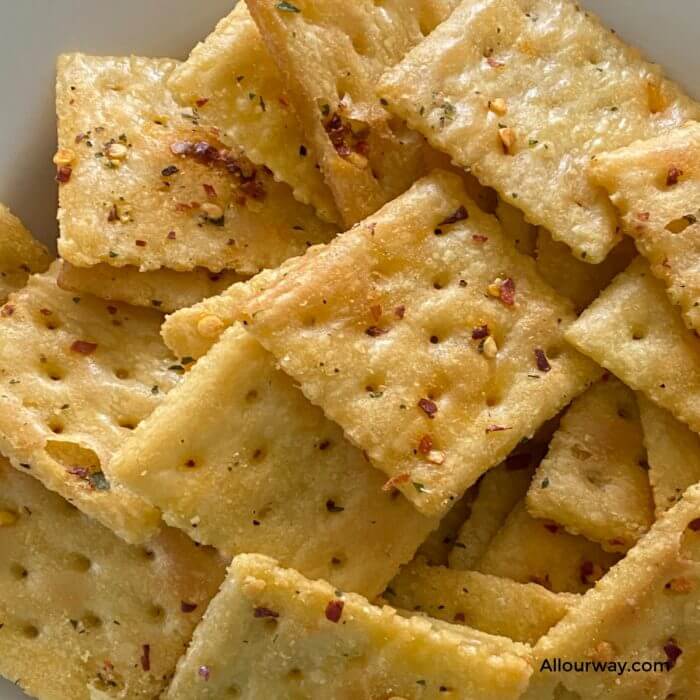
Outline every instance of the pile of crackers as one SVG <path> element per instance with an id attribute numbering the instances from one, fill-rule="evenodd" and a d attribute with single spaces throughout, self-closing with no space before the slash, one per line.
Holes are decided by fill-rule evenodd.
<path id="1" fill-rule="evenodd" d="M 700 682 L 700 105 L 581 7 L 569 0 L 244 0 L 184 62 L 167 59 L 63 55 L 57 65 L 59 237 L 56 261 L 4 206 L 0 211 L 0 672 L 37 698 L 52 700 L 152 699 L 487 700 L 694 700 Z"/>

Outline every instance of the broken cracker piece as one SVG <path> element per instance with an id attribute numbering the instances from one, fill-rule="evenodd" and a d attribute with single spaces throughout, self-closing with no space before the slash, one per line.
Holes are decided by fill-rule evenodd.
<path id="1" fill-rule="evenodd" d="M 563 343 L 563 330 L 573 318 L 571 306 L 540 281 L 532 260 L 520 255 L 504 237 L 496 219 L 481 212 L 465 194 L 459 178 L 439 170 L 327 247 L 319 246 L 269 274 L 244 306 L 249 329 L 277 358 L 282 369 L 298 381 L 307 397 L 343 427 L 350 440 L 365 450 L 374 464 L 392 478 L 408 475 L 398 488 L 426 514 L 444 513 L 482 473 L 499 461 L 597 377 L 599 369 Z M 487 357 L 482 343 L 491 335 L 499 348 L 495 357 Z M 488 241 L 473 239 L 485 235 Z"/>
<path id="2" fill-rule="evenodd" d="M 700 276 L 696 262 L 700 253 L 700 223 L 700 165 L 700 124 L 694 122 L 649 140 L 637 142 L 626 148 L 599 156 L 591 163 L 590 171 L 593 181 L 607 190 L 623 218 L 625 231 L 636 240 L 639 250 L 649 259 L 652 273 L 664 282 L 671 301 L 681 307 L 687 324 L 691 329 L 700 330 Z"/>
<path id="3" fill-rule="evenodd" d="M 696 432 L 700 432 L 700 341 L 685 325 L 677 308 L 673 306 L 666 294 L 662 283 L 653 276 L 645 259 L 638 257 L 625 272 L 621 273 L 612 283 L 566 332 L 567 341 L 608 369 L 631 388 L 642 392 L 657 404 L 665 408 Z"/>
<path id="4" fill-rule="evenodd" d="M 175 666 L 194 629 L 223 578 L 225 566 L 214 551 L 197 547 L 179 532 L 168 528 L 144 547 L 129 546 L 97 522 L 85 516 L 58 495 L 46 490 L 38 481 L 11 468 L 6 459 L 0 457 L 0 512 L 13 515 L 12 523 L 0 523 L 0 673 L 34 697 L 91 700 L 94 692 L 105 691 L 105 697 L 154 698 L 166 688 Z"/>
<path id="5" fill-rule="evenodd" d="M 324 417 L 320 409 L 310 404 L 289 378 L 275 367 L 275 359 L 239 325 L 228 330 L 207 356 L 201 359 L 150 418 L 142 423 L 110 463 L 110 472 L 119 482 L 160 509 L 167 523 L 183 529 L 196 541 L 212 545 L 229 556 L 244 552 L 271 554 L 310 577 L 327 579 L 342 589 L 360 592 L 370 597 L 377 596 L 438 522 L 419 514 L 401 494 L 383 491 L 384 476 L 370 465 L 360 451 L 346 442 L 339 427 Z"/>
<path id="6" fill-rule="evenodd" d="M 399 697 L 410 700 L 439 698 L 449 694 L 460 700 L 517 700 L 526 687 L 531 674 L 528 647 L 503 638 L 420 616 L 405 617 L 392 608 L 374 606 L 357 594 L 340 591 L 323 581 L 309 581 L 295 571 L 278 568 L 275 561 L 259 555 L 240 555 L 234 559 L 225 583 L 204 617 L 165 697 L 169 700 L 190 700 L 194 697 L 219 698 L 232 688 L 242 700 L 273 700 L 296 696 L 317 700 L 324 698 Z"/>
<path id="7" fill-rule="evenodd" d="M 184 272 L 201 266 L 216 272 L 231 268 L 242 274 L 253 274 L 266 267 L 274 267 L 288 257 L 302 253 L 309 245 L 329 240 L 336 230 L 318 219 L 311 208 L 296 201 L 288 186 L 276 182 L 266 169 L 254 166 L 238 149 L 224 147 L 215 128 L 202 125 L 196 112 L 179 107 L 166 88 L 166 80 L 178 62 L 166 59 L 96 57 L 70 53 L 58 60 L 57 95 L 59 147 L 72 153 L 69 174 L 59 182 L 60 254 L 69 262 L 82 268 L 104 263 L 118 267 L 133 265 L 144 271 L 163 267 Z"/>
<path id="8" fill-rule="evenodd" d="M 586 172 L 592 156 L 656 135 L 700 115 L 700 106 L 682 93 L 679 87 L 664 79 L 658 66 L 652 65 L 571 0 L 465 0 L 436 31 L 383 76 L 377 92 L 388 102 L 388 108 L 425 136 L 432 145 L 472 171 L 484 184 L 494 187 L 505 200 L 524 211 L 529 222 L 546 227 L 555 239 L 568 244 L 579 258 L 600 263 L 619 240 L 616 211 L 603 191 L 588 181 Z M 507 102 L 507 112 L 499 115 L 489 107 L 497 98 Z"/>
<path id="9" fill-rule="evenodd" d="M 13 294 L 0 311 L 0 448 L 17 469 L 25 471 L 130 542 L 145 541 L 158 530 L 161 521 L 157 510 L 118 485 L 111 485 L 108 465 L 113 452 L 177 382 L 184 369 L 170 354 L 159 337 L 160 313 L 63 291 L 56 284 L 59 261 L 47 273 L 31 276 L 25 288 Z"/>
<path id="10" fill-rule="evenodd" d="M 560 427 L 553 438 L 547 455 L 538 468 L 527 495 L 527 507 L 532 516 L 555 521 L 573 534 L 579 534 L 598 543 L 608 551 L 626 551 L 648 530 L 654 520 L 653 501 L 641 424 L 634 394 L 614 377 L 606 377 L 573 402 L 562 419 Z"/>
<path id="11" fill-rule="evenodd" d="M 556 594 L 534 583 L 525 584 L 473 571 L 458 571 L 441 566 L 428 566 L 423 559 L 416 559 L 401 570 L 391 583 L 384 596 L 389 604 L 457 624 L 464 624 L 487 633 L 505 636 L 517 641 L 533 644 L 564 616 L 568 610 L 576 604 L 578 596 L 566 594 Z"/>
<path id="12" fill-rule="evenodd" d="M 246 279 L 233 271 L 225 270 L 216 274 L 200 267 L 192 271 L 180 272 L 164 268 L 143 272 L 132 266 L 118 268 L 103 263 L 87 268 L 79 268 L 63 262 L 58 278 L 58 285 L 63 289 L 70 291 L 86 292 L 103 299 L 122 302 L 137 306 L 151 307 L 165 313 L 171 313 L 180 309 L 190 307 L 207 298 L 218 295 L 234 284 Z"/>

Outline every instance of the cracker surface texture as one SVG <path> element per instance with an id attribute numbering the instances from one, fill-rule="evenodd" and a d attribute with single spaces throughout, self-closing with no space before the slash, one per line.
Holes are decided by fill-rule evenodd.
<path id="1" fill-rule="evenodd" d="M 35 240 L 19 219 L 6 207 L 0 203 L 0 303 L 4 303 L 12 292 L 24 286 L 30 274 L 43 272 L 50 266 L 51 256 L 44 246 Z"/>
<path id="2" fill-rule="evenodd" d="M 663 281 L 672 302 L 680 307 L 689 328 L 700 331 L 700 273 L 696 262 L 700 254 L 700 138 L 700 124 L 694 122 L 671 132 L 611 153 L 603 154 L 591 164 L 592 180 L 606 189 L 622 215 L 626 232 L 635 239 L 640 251 L 649 259 L 652 273 Z"/>
<path id="3" fill-rule="evenodd" d="M 144 548 L 130 546 L 26 474 L 13 470 L 4 458 L 0 460 L 0 588 L 0 674 L 24 689 L 28 694 L 47 700 L 92 700 L 95 693 L 104 692 L 106 698 L 152 699 L 165 689 L 197 623 L 224 577 L 224 568 L 215 552 L 198 548 L 181 533 L 168 528 Z"/>
<path id="4" fill-rule="evenodd" d="M 580 6 L 569 0 L 465 0 L 436 31 L 382 78 L 377 92 L 389 103 L 388 108 L 426 136 L 433 146 L 448 153 L 457 163 L 469 168 L 485 184 L 494 187 L 505 200 L 524 211 L 529 222 L 546 227 L 555 239 L 569 245 L 578 257 L 599 263 L 620 239 L 616 212 L 604 191 L 588 182 L 587 169 L 592 156 L 666 131 L 700 115 L 700 107 L 663 77 L 659 68 L 645 61 Z"/>
<path id="5" fill-rule="evenodd" d="M 536 517 L 553 520 L 573 534 L 581 534 L 610 551 L 626 551 L 649 529 L 654 519 L 654 509 L 641 424 L 634 393 L 616 379 L 608 376 L 577 398 L 569 408 L 551 442 L 548 454 L 539 467 L 528 492 L 527 503 L 529 512 Z"/>
<path id="6" fill-rule="evenodd" d="M 211 545 L 230 556 L 243 552 L 258 552 L 273 556 L 313 578 L 325 578 L 343 590 L 352 590 L 371 597 L 378 595 L 439 521 L 420 515 L 402 495 L 381 490 L 385 479 L 318 408 L 309 403 L 290 378 L 275 367 L 275 359 L 239 326 L 230 329 L 208 355 L 201 359 L 155 413 L 138 428 L 111 462 L 110 471 L 120 483 L 161 509 L 167 522 L 184 530 L 197 541 Z"/>
<path id="7" fill-rule="evenodd" d="M 336 228 L 320 221 L 311 208 L 296 201 L 287 185 L 276 182 L 266 169 L 254 166 L 238 149 L 224 147 L 215 128 L 203 125 L 196 111 L 181 108 L 166 89 L 166 81 L 178 62 L 166 59 L 100 57 L 72 54 L 59 57 L 57 84 L 59 154 L 68 164 L 59 185 L 60 254 L 69 262 L 82 268 L 104 263 L 119 267 L 131 264 L 145 271 L 164 267 L 185 272 L 200 266 L 216 272 L 227 268 L 251 275 L 266 267 L 274 267 L 288 257 L 302 253 L 310 244 L 329 240 Z"/>
<path id="8" fill-rule="evenodd" d="M 483 472 L 502 459 L 597 377 L 599 369 L 563 342 L 563 330 L 574 316 L 569 303 L 554 293 L 536 274 L 533 261 L 519 254 L 503 235 L 496 219 L 481 212 L 465 194 L 458 177 L 439 171 L 415 184 L 408 192 L 328 246 L 317 247 L 270 274 L 245 307 L 251 332 L 276 356 L 283 370 L 299 382 L 306 396 L 325 411 L 410 500 L 426 513 L 445 512 Z"/>
<path id="9" fill-rule="evenodd" d="M 535 647 L 537 668 L 547 659 L 580 660 L 633 663 L 637 661 L 655 661 L 669 665 L 644 673 L 562 673 L 557 676 L 563 686 L 587 700 L 632 700 L 638 698 L 693 698 L 700 683 L 700 541 L 700 486 L 688 490 L 682 500 L 658 520 L 653 527 L 626 556 Z"/>
<path id="10" fill-rule="evenodd" d="M 517 700 L 527 685 L 531 670 L 528 662 L 529 648 L 510 640 L 424 617 L 404 617 L 392 608 L 374 606 L 357 594 L 340 592 L 324 581 L 309 581 L 294 571 L 278 568 L 273 560 L 257 555 L 240 555 L 234 559 L 223 587 L 210 606 L 168 692 L 168 700 L 220 698 L 233 689 L 242 700 L 275 700 L 299 696 L 311 700 L 366 698 L 403 698 L 407 700 L 436 700 L 448 693 L 458 700 Z"/>
<path id="11" fill-rule="evenodd" d="M 666 294 L 662 283 L 652 275 L 647 262 L 640 257 L 612 283 L 566 332 L 566 339 L 581 351 L 612 372 L 631 388 L 640 391 L 657 404 L 665 408 L 696 432 L 700 432 L 700 341 L 685 325 L 677 308 L 672 305 Z"/>
<path id="12" fill-rule="evenodd" d="M 178 380 L 183 369 L 170 354 L 158 334 L 163 315 L 153 310 L 135 308 L 61 290 L 56 285 L 58 262 L 47 273 L 32 276 L 25 288 L 13 294 L 0 311 L 0 448 L 16 468 L 30 474 L 129 541 L 144 541 L 158 529 L 160 520 L 157 510 L 121 487 L 111 484 L 108 465 L 112 454 L 142 419 L 149 415 Z"/>
<path id="13" fill-rule="evenodd" d="M 424 140 L 391 115 L 376 93 L 377 81 L 385 69 L 395 64 L 455 7 L 456 0 L 391 0 L 378 6 L 371 0 L 356 0 L 350 3 L 339 0 L 300 0 L 292 5 L 298 11 L 287 11 L 278 0 L 247 0 L 247 5 L 288 87 L 287 94 L 298 115 L 309 145 L 333 194 L 343 222 L 349 226 L 364 218 L 407 189 L 422 172 Z"/>

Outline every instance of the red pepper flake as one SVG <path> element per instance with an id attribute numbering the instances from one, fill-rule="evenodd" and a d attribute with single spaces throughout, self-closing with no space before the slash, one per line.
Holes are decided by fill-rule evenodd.
<path id="1" fill-rule="evenodd" d="M 700 518 L 696 518 L 690 522 L 688 526 L 690 530 L 696 532 L 700 531 Z"/>
<path id="2" fill-rule="evenodd" d="M 534 350 L 536 360 L 536 364 L 539 371 L 547 373 L 551 370 L 551 366 L 546 356 L 545 352 L 542 349 L 538 348 Z"/>
<path id="3" fill-rule="evenodd" d="M 501 426 L 502 425 L 491 424 L 486 427 L 485 432 L 488 433 L 498 432 L 511 430 L 513 427 Z"/>
<path id="4" fill-rule="evenodd" d="M 381 305 L 374 305 L 370 307 L 370 312 L 371 316 L 374 321 L 379 321 L 382 315 L 382 309 Z"/>
<path id="5" fill-rule="evenodd" d="M 139 239 L 135 240 L 135 245 L 139 247 L 146 247 L 147 243 L 145 240 L 142 240 Z"/>
<path id="6" fill-rule="evenodd" d="M 199 667 L 198 672 L 199 677 L 201 677 L 204 681 L 208 681 L 210 677 L 210 669 L 207 665 L 203 665 Z"/>
<path id="7" fill-rule="evenodd" d="M 486 324 L 479 327 L 475 327 L 472 331 L 471 338 L 474 340 L 481 340 L 489 336 L 490 334 L 489 330 Z"/>
<path id="8" fill-rule="evenodd" d="M 399 319 L 403 319 L 405 315 L 405 306 L 401 305 L 397 306 L 394 310 L 394 315 Z"/>
<path id="9" fill-rule="evenodd" d="M 419 408 L 421 408 L 430 419 L 433 419 L 438 411 L 436 403 L 429 399 L 421 398 L 418 403 Z"/>
<path id="10" fill-rule="evenodd" d="M 209 98 L 201 98 L 195 101 L 195 103 L 197 107 L 202 107 L 208 103 L 209 102 Z"/>
<path id="11" fill-rule="evenodd" d="M 107 219 L 108 222 L 112 223 L 119 220 L 118 208 L 116 204 L 113 204 L 110 208 L 108 212 Z"/>
<path id="12" fill-rule="evenodd" d="M 650 213 L 648 212 L 641 212 L 636 215 L 636 218 L 640 221 L 645 222 L 649 221 L 650 217 Z"/>
<path id="13" fill-rule="evenodd" d="M 670 639 L 663 647 L 663 649 L 668 659 L 667 663 L 667 667 L 670 671 L 676 664 L 677 659 L 682 655 L 683 651 L 677 644 L 674 639 Z"/>
<path id="14" fill-rule="evenodd" d="M 433 447 L 433 441 L 431 436 L 426 434 L 421 437 L 418 445 L 418 449 L 419 453 L 425 455 L 429 454 Z"/>
<path id="15" fill-rule="evenodd" d="M 106 308 L 108 313 L 111 315 L 115 315 L 118 311 L 117 307 L 112 305 L 108 305 Z"/>
<path id="16" fill-rule="evenodd" d="M 40 311 L 41 314 L 45 316 L 49 316 L 52 315 L 53 312 L 49 309 L 45 308 L 41 308 Z"/>
<path id="17" fill-rule="evenodd" d="M 167 235 L 167 239 L 170 240 L 175 240 L 176 238 L 176 232 L 174 231 L 169 231 Z"/>
<path id="18" fill-rule="evenodd" d="M 466 619 L 464 613 L 462 612 L 456 612 L 453 618 L 454 622 L 457 622 L 464 623 Z"/>
<path id="19" fill-rule="evenodd" d="M 365 331 L 366 335 L 375 338 L 383 335 L 387 333 L 387 330 L 376 326 L 369 326 Z"/>
<path id="20" fill-rule="evenodd" d="M 89 355 L 93 353 L 97 348 L 97 344 L 86 341 L 80 340 L 75 340 L 69 348 L 74 352 L 85 355 Z"/>
<path id="21" fill-rule="evenodd" d="M 67 470 L 69 474 L 77 477 L 83 479 L 87 479 L 90 473 L 87 468 L 79 467 L 74 467 Z"/>
<path id="22" fill-rule="evenodd" d="M 382 490 L 386 492 L 394 490 L 396 486 L 401 484 L 406 483 L 410 480 L 410 473 L 401 473 L 391 478 L 383 485 Z M 369 459 L 366 460 L 369 462 Z"/>
<path id="23" fill-rule="evenodd" d="M 66 165 L 62 165 L 57 168 L 57 172 L 55 178 L 58 183 L 64 184 L 68 182 L 71 178 L 72 172 L 72 168 Z"/>
<path id="24" fill-rule="evenodd" d="M 203 188 L 206 194 L 209 198 L 214 199 L 218 196 L 215 189 L 212 185 L 207 183 L 203 183 Z"/>
<path id="25" fill-rule="evenodd" d="M 484 235 L 480 234 L 472 234 L 472 239 L 474 242 L 481 243 L 488 241 L 488 237 Z"/>
<path id="26" fill-rule="evenodd" d="M 151 666 L 150 663 L 150 645 L 145 643 L 142 647 L 142 655 L 140 660 L 143 670 L 146 672 L 150 671 Z"/>
<path id="27" fill-rule="evenodd" d="M 197 609 L 198 605 L 195 603 L 190 603 L 185 601 L 181 601 L 181 611 L 184 613 L 190 613 Z"/>
<path id="28" fill-rule="evenodd" d="M 335 599 L 337 600 L 331 600 L 327 605 L 325 611 L 325 617 L 330 621 L 334 623 L 338 623 L 341 618 L 344 606 L 344 601 Z"/>
<path id="29" fill-rule="evenodd" d="M 507 278 L 500 284 L 500 300 L 505 304 L 509 306 L 513 305 L 515 301 L 515 284 L 513 278 Z"/>
<path id="30" fill-rule="evenodd" d="M 289 106 L 289 103 L 287 99 L 284 95 L 280 95 L 278 98 L 278 102 L 285 108 Z"/>
<path id="31" fill-rule="evenodd" d="M 438 226 L 449 225 L 456 223 L 460 221 L 467 220 L 469 216 L 468 212 L 464 206 L 462 205 L 451 215 L 446 218 L 438 224 Z"/>
<path id="32" fill-rule="evenodd" d="M 666 186 L 672 186 L 677 184 L 680 178 L 683 174 L 683 171 L 673 166 L 668 170 L 666 181 Z"/>
<path id="33" fill-rule="evenodd" d="M 1 316 L 8 317 L 13 315 L 15 311 L 15 306 L 11 304 L 5 304 L 0 312 Z"/>
<path id="34" fill-rule="evenodd" d="M 488 57 L 487 60 L 488 65 L 493 68 L 497 68 L 505 66 L 505 62 L 499 61 L 491 57 Z"/>
<path id="35" fill-rule="evenodd" d="M 254 618 L 278 618 L 280 614 L 268 608 L 262 607 L 256 607 L 254 610 Z"/>

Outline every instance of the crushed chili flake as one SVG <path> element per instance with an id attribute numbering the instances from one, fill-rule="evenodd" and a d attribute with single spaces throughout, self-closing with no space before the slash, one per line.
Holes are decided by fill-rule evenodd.
<path id="1" fill-rule="evenodd" d="M 427 416 L 431 419 L 433 419 L 437 413 L 438 409 L 437 404 L 433 401 L 429 399 L 425 398 L 421 398 L 418 402 L 418 407 L 422 409 Z"/>
<path id="2" fill-rule="evenodd" d="M 108 222 L 112 223 L 119 220 L 119 215 L 117 205 L 113 204 L 110 208 L 108 212 L 107 219 Z"/>
<path id="3" fill-rule="evenodd" d="M 214 199 L 217 197 L 217 193 L 215 188 L 210 184 L 206 183 L 203 183 L 203 188 L 206 194 L 209 198 Z"/>
<path id="4" fill-rule="evenodd" d="M 636 218 L 640 221 L 645 222 L 649 221 L 650 217 L 650 213 L 648 212 L 641 212 L 637 214 Z"/>
<path id="5" fill-rule="evenodd" d="M 536 364 L 539 371 L 547 373 L 551 370 L 551 366 L 543 349 L 537 348 L 534 352 L 536 360 Z"/>
<path id="6" fill-rule="evenodd" d="M 433 447 L 433 441 L 431 436 L 426 434 L 421 437 L 418 446 L 418 450 L 421 454 L 425 455 L 429 454 Z"/>
<path id="7" fill-rule="evenodd" d="M 376 338 L 385 334 L 389 331 L 380 327 L 374 326 L 369 326 L 365 331 L 366 335 Z"/>
<path id="8" fill-rule="evenodd" d="M 207 665 L 203 665 L 199 667 L 198 672 L 199 677 L 201 677 L 204 681 L 208 681 L 210 677 L 210 669 Z"/>
<path id="9" fill-rule="evenodd" d="M 82 479 L 87 479 L 89 475 L 89 471 L 87 468 L 79 467 L 73 467 L 67 470 L 70 475 L 76 476 Z"/>
<path id="10" fill-rule="evenodd" d="M 382 315 L 382 309 L 381 305 L 374 305 L 370 307 L 370 313 L 374 321 L 379 321 Z"/>
<path id="11" fill-rule="evenodd" d="M 208 103 L 209 102 L 209 98 L 201 98 L 195 101 L 195 103 L 197 107 L 202 107 Z"/>
<path id="12" fill-rule="evenodd" d="M 480 234 L 472 234 L 472 239 L 474 242 L 481 243 L 488 241 L 488 237 Z"/>
<path id="13" fill-rule="evenodd" d="M 13 315 L 15 311 L 15 306 L 11 304 L 5 304 L 0 312 L 1 316 L 8 317 Z"/>
<path id="14" fill-rule="evenodd" d="M 510 427 L 493 424 L 486 426 L 485 432 L 488 433 L 505 431 L 513 429 Z"/>
<path id="15" fill-rule="evenodd" d="M 176 232 L 174 231 L 169 231 L 167 235 L 167 239 L 170 240 L 175 240 L 176 238 Z"/>
<path id="16" fill-rule="evenodd" d="M 55 178 L 58 183 L 64 184 L 68 182 L 71 178 L 72 172 L 72 168 L 66 165 L 62 165 L 57 168 L 56 178 Z"/>
<path id="17" fill-rule="evenodd" d="M 150 671 L 151 666 L 150 665 L 150 645 L 145 643 L 142 647 L 141 665 L 144 671 L 146 672 Z"/>
<path id="18" fill-rule="evenodd" d="M 667 666 L 669 670 L 673 668 L 676 664 L 677 659 L 682 655 L 683 651 L 677 644 L 674 639 L 669 639 L 669 641 L 662 647 L 668 659 Z"/>
<path id="19" fill-rule="evenodd" d="M 341 600 L 331 600 L 327 605 L 325 611 L 325 618 L 334 623 L 338 623 L 341 618 L 344 606 L 344 602 Z"/>
<path id="20" fill-rule="evenodd" d="M 386 492 L 387 491 L 392 491 L 398 485 L 408 482 L 410 479 L 410 475 L 407 473 L 401 473 L 391 478 L 383 485 L 382 490 Z"/>
<path id="21" fill-rule="evenodd" d="M 86 341 L 80 340 L 76 340 L 71 344 L 70 349 L 74 352 L 85 355 L 89 355 L 93 353 L 97 348 L 97 344 Z"/>
<path id="22" fill-rule="evenodd" d="M 438 224 L 438 226 L 449 225 L 456 223 L 460 221 L 467 220 L 469 216 L 468 212 L 464 206 L 462 205 L 451 215 L 446 218 Z"/>
<path id="23" fill-rule="evenodd" d="M 683 171 L 673 165 L 668 171 L 666 181 L 666 186 L 672 186 L 677 184 L 680 178 L 683 174 Z"/>
<path id="24" fill-rule="evenodd" d="M 256 607 L 254 610 L 254 618 L 278 618 L 280 614 L 268 608 L 264 607 Z"/>
<path id="25" fill-rule="evenodd" d="M 462 612 L 458 612 L 454 614 L 453 621 L 455 622 L 459 622 L 464 623 L 466 619 L 464 613 Z"/>
<path id="26" fill-rule="evenodd" d="M 185 601 L 181 601 L 181 611 L 184 613 L 190 613 L 197 609 L 198 605 L 195 603 L 190 603 Z"/>
<path id="27" fill-rule="evenodd" d="M 506 306 L 512 306 L 515 301 L 515 284 L 513 279 L 509 277 L 504 280 L 502 280 L 499 286 L 499 298 Z"/>
<path id="28" fill-rule="evenodd" d="M 471 336 L 473 340 L 480 340 L 484 339 L 490 335 L 489 329 L 486 324 L 479 327 L 475 327 L 472 331 Z"/>
<path id="29" fill-rule="evenodd" d="M 405 315 L 405 306 L 401 305 L 397 306 L 394 310 L 394 315 L 399 319 L 403 319 Z"/>
<path id="30" fill-rule="evenodd" d="M 135 241 L 135 245 L 139 247 L 146 247 L 147 243 L 145 240 L 138 239 L 136 240 Z"/>

